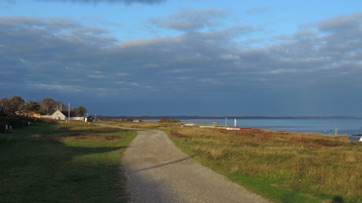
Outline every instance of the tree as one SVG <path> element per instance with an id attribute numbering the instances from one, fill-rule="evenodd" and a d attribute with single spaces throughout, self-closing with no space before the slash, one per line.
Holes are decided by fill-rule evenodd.
<path id="1" fill-rule="evenodd" d="M 59 110 L 63 109 L 64 105 L 60 102 L 53 100 L 55 99 L 49 98 L 44 98 L 41 102 L 41 112 L 48 115 L 51 113 L 52 113 L 57 109 L 61 109 Z"/>
<path id="2" fill-rule="evenodd" d="M 23 109 L 25 104 L 25 101 L 19 96 L 12 96 L 14 97 L 10 98 L 9 103 L 10 101 L 11 110 L 9 111 L 13 113 L 15 112 Z"/>
<path id="3" fill-rule="evenodd" d="M 159 122 L 164 123 L 177 123 L 182 122 L 180 120 L 176 120 L 165 117 L 164 117 L 162 118 L 161 118 Z"/>
<path id="4" fill-rule="evenodd" d="M 24 105 L 24 109 L 25 111 L 29 111 L 33 112 L 38 113 L 41 107 L 40 104 L 34 101 L 30 101 L 28 102 Z"/>
<path id="5" fill-rule="evenodd" d="M 9 99 L 5 98 L 0 98 L 0 103 L 3 108 L 2 110 L 6 109 L 5 110 L 6 113 L 14 113 L 17 111 L 22 111 L 31 112 L 49 115 L 50 114 L 54 112 L 55 110 L 66 111 L 68 110 L 67 106 L 62 103 L 51 98 L 46 98 L 42 99 L 39 103 L 31 100 L 29 102 L 25 102 L 20 96 L 13 96 L 13 97 Z M 82 106 L 78 107 L 71 110 L 74 111 L 75 115 L 80 117 L 84 116 L 87 112 L 86 108 Z"/>
<path id="6" fill-rule="evenodd" d="M 81 117 L 85 115 L 86 112 L 87 114 L 87 109 L 85 107 L 81 106 L 79 107 L 74 109 L 75 113 L 75 115 Z"/>
<path id="7" fill-rule="evenodd" d="M 0 102 L 4 108 L 5 110 L 5 112 L 9 112 L 11 109 L 10 101 L 6 98 L 2 98 L 0 101 Z"/>

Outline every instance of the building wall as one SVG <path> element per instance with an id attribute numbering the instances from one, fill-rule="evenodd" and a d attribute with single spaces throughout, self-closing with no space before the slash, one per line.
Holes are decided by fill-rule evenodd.
<path id="1" fill-rule="evenodd" d="M 58 110 L 56 111 L 51 115 L 41 116 L 43 118 L 47 118 L 55 120 L 67 120 L 67 116 L 63 114 L 63 113 Z M 80 121 L 84 121 L 84 117 L 70 117 L 70 120 Z"/>
<path id="2" fill-rule="evenodd" d="M 58 120 L 65 120 L 66 118 L 66 116 L 64 114 L 57 110 L 57 111 L 54 112 L 51 116 L 53 119 Z"/>

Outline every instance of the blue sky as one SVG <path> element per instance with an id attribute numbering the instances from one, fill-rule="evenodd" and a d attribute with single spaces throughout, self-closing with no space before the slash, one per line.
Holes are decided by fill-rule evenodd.
<path id="1" fill-rule="evenodd" d="M 272 116 L 291 115 L 318 115 L 322 116 L 339 115 L 362 116 L 362 81 L 360 77 L 362 73 L 362 1 L 282 1 L 151 0 L 6 0 L 0 2 L 0 97 L 21 96 L 25 99 L 38 101 L 47 97 L 77 106 L 84 105 L 90 114 L 117 115 L 203 115 L 207 116 L 246 115 L 268 115 Z"/>

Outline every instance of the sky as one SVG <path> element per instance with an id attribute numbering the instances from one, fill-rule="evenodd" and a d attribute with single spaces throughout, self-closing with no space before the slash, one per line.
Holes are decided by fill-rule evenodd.
<path id="1" fill-rule="evenodd" d="M 38 101 L 49 97 L 67 104 L 86 107 L 89 114 L 116 116 L 124 115 L 131 116 L 193 115 L 208 116 L 332 116 L 338 115 L 362 116 L 362 1 L 352 0 L 332 0 L 328 1 L 314 0 L 297 1 L 283 0 L 265 0 L 251 1 L 231 0 L 225 1 L 213 0 L 0 0 L 0 98 L 9 98 L 16 95 L 27 101 Z"/>

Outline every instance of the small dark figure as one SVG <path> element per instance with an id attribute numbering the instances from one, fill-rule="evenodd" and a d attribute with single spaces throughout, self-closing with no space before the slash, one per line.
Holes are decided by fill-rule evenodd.
<path id="1" fill-rule="evenodd" d="M 332 200 L 331 203 L 344 203 L 344 202 L 343 198 L 339 196 L 335 196 Z"/>

